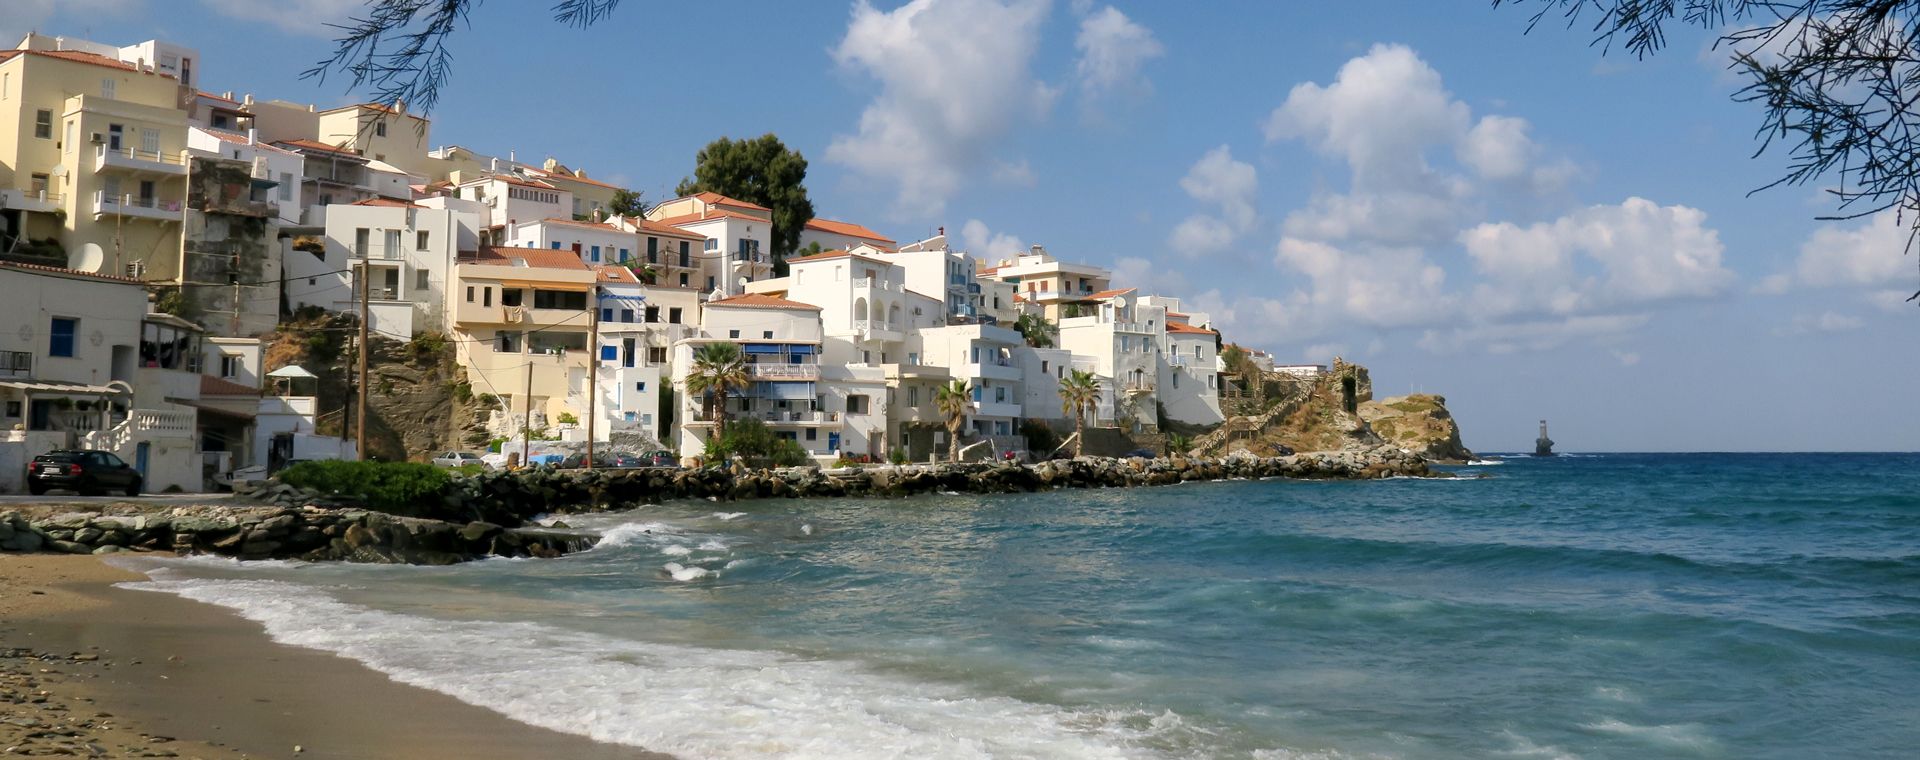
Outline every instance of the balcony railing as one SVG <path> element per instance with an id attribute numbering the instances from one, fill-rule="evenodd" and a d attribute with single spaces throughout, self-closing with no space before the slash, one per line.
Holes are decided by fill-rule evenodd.
<path id="1" fill-rule="evenodd" d="M 59 209 L 65 200 L 62 194 L 50 192 L 44 189 L 37 190 L 17 189 L 0 189 L 0 208 L 9 208 L 18 210 L 49 213 Z"/>
<path id="2" fill-rule="evenodd" d="M 359 259 L 388 260 L 399 260 L 405 258 L 405 246 L 390 246 L 383 243 L 369 243 L 364 245 L 356 244 L 350 252 L 350 258 Z"/>
<path id="3" fill-rule="evenodd" d="M 186 174 L 186 158 L 180 153 L 168 153 L 160 151 L 151 151 L 128 146 L 113 148 L 103 143 L 96 146 L 95 169 L 116 168 L 172 174 Z"/>
<path id="4" fill-rule="evenodd" d="M 767 422 L 786 423 L 817 423 L 836 422 L 840 421 L 840 412 L 818 411 L 775 410 L 760 412 L 760 418 Z"/>
<path id="5" fill-rule="evenodd" d="M 877 289 L 898 292 L 902 288 L 897 284 L 875 278 L 857 278 L 852 281 L 853 288 L 858 289 Z"/>
<path id="6" fill-rule="evenodd" d="M 119 214 L 125 216 L 136 216 L 159 219 L 178 219 L 184 205 L 178 200 L 163 200 L 158 198 L 129 195 L 109 196 L 103 191 L 96 191 L 93 198 L 94 214 Z"/>
<path id="7" fill-rule="evenodd" d="M 0 377 L 17 378 L 30 378 L 32 374 L 32 365 L 33 353 L 23 351 L 0 351 Z"/>
<path id="8" fill-rule="evenodd" d="M 816 380 L 819 376 L 819 366 L 815 364 L 749 364 L 750 375 L 755 379 L 766 380 Z"/>

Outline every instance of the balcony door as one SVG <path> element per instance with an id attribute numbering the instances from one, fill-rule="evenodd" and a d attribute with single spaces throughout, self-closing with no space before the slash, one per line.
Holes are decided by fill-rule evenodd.
<path id="1" fill-rule="evenodd" d="M 366 228 L 357 228 L 355 233 L 353 255 L 357 258 L 366 258 L 370 244 L 370 230 Z"/>
<path id="2" fill-rule="evenodd" d="M 398 258 L 401 250 L 401 230 L 384 230 L 384 236 L 382 258 Z"/>

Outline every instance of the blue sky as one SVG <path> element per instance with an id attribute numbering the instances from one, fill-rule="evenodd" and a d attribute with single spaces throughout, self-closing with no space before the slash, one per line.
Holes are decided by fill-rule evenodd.
<path id="1" fill-rule="evenodd" d="M 1920 450 L 1920 408 L 1906 390 L 1920 370 L 1915 307 L 1900 302 L 1920 281 L 1895 221 L 1817 222 L 1830 208 L 1813 187 L 1782 188 L 1747 197 L 1784 165 L 1779 155 L 1751 159 L 1756 110 L 1728 99 L 1734 87 L 1702 34 L 1678 33 L 1666 53 L 1644 62 L 1588 48 L 1586 33 L 1550 23 L 1525 36 L 1526 15 L 1479 2 L 1352 2 L 1324 4 L 937 0 L 902 3 L 778 2 L 663 4 L 627 0 L 612 18 L 584 32 L 551 23 L 541 2 L 486 2 L 454 44 L 457 71 L 434 116 L 433 141 L 535 159 L 547 155 L 662 199 L 710 138 L 774 132 L 810 158 L 809 189 L 820 215 L 862 222 L 907 241 L 944 225 L 979 253 L 997 254 L 1038 242 L 1060 256 L 1113 266 L 1145 290 L 1163 290 L 1215 315 L 1230 339 L 1272 350 L 1284 361 L 1326 362 L 1336 353 L 1371 367 L 1379 393 L 1432 392 L 1446 395 L 1474 449 L 1525 449 L 1543 416 L 1567 450 Z M 350 14 L 357 0 L 15 0 L 0 30 L 11 38 L 29 28 L 122 44 L 157 37 L 201 48 L 203 86 L 328 106 L 361 100 L 338 79 L 322 84 L 298 76 L 330 49 L 323 20 Z"/>

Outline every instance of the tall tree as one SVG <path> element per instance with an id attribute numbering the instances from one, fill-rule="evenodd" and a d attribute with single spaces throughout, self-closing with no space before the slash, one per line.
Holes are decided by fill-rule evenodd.
<path id="1" fill-rule="evenodd" d="M 629 217 L 644 217 L 650 206 L 643 200 L 642 193 L 624 189 L 617 189 L 614 194 L 608 206 L 611 213 Z"/>
<path id="2" fill-rule="evenodd" d="M 1502 0 L 1492 4 L 1535 8 L 1529 30 L 1556 12 L 1569 26 L 1590 19 L 1594 44 L 1607 51 L 1617 44 L 1642 59 L 1667 47 L 1669 26 L 1694 26 L 1719 35 L 1715 47 L 1726 51 L 1733 71 L 1745 82 L 1733 99 L 1763 107 L 1756 156 L 1773 148 L 1786 152 L 1787 172 L 1764 187 L 1826 182 L 1839 212 L 1821 219 L 1853 219 L 1893 209 L 1910 223 L 1909 250 L 1920 237 L 1920 45 L 1920 0 Z"/>
<path id="3" fill-rule="evenodd" d="M 773 224 L 769 244 L 778 276 L 784 275 L 784 258 L 798 249 L 801 230 L 813 217 L 814 211 L 804 185 L 808 164 L 803 155 L 786 147 L 776 135 L 769 133 L 758 138 L 737 140 L 721 137 L 698 151 L 694 176 L 683 180 L 675 190 L 682 197 L 705 191 L 772 208 Z"/>
<path id="4" fill-rule="evenodd" d="M 695 350 L 685 383 L 687 394 L 700 394 L 705 418 L 714 421 L 716 426 L 714 434 L 716 439 L 725 433 L 728 416 L 726 399 L 729 392 L 746 388 L 750 381 L 750 375 L 739 346 L 732 343 L 717 342 L 705 344 Z"/>
<path id="5" fill-rule="evenodd" d="M 1012 327 L 1022 335 L 1027 345 L 1036 348 L 1046 348 L 1053 346 L 1052 334 L 1057 331 L 1057 327 L 1047 321 L 1042 315 L 1031 313 L 1020 314 Z"/>
<path id="6" fill-rule="evenodd" d="M 950 461 L 959 461 L 961 447 L 960 432 L 970 408 L 972 400 L 968 380 L 955 380 L 939 387 L 936 393 L 936 407 L 945 418 L 948 432 Z"/>
<path id="7" fill-rule="evenodd" d="M 1059 381 L 1059 395 L 1061 399 L 1063 413 L 1072 415 L 1076 428 L 1075 449 L 1075 457 L 1083 455 L 1085 423 L 1088 412 L 1097 406 L 1101 390 L 1098 378 L 1090 371 L 1072 370 Z"/>

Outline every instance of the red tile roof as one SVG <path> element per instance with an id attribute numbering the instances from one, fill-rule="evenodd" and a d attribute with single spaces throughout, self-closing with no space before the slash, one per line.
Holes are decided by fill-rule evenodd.
<path id="1" fill-rule="evenodd" d="M 261 394 L 258 389 L 213 376 L 203 374 L 200 378 L 200 393 L 201 397 L 212 396 L 233 396 L 242 395 L 257 396 Z"/>
<path id="2" fill-rule="evenodd" d="M 199 97 L 231 103 L 238 105 L 241 101 L 204 91 L 196 91 Z"/>
<path id="3" fill-rule="evenodd" d="M 1137 288 L 1127 288 L 1125 289 L 1115 289 L 1097 292 L 1087 296 L 1088 299 L 1095 300 L 1104 300 L 1135 292 Z"/>
<path id="4" fill-rule="evenodd" d="M 1178 322 L 1167 322 L 1166 327 L 1167 333 L 1190 334 L 1197 334 L 1218 335 L 1217 331 Z"/>
<path id="5" fill-rule="evenodd" d="M 355 202 L 349 205 L 362 206 L 390 207 L 401 208 L 424 208 L 424 207 L 414 203 L 387 198 L 371 198 Z"/>
<path id="6" fill-rule="evenodd" d="M 710 301 L 705 305 L 710 308 L 719 306 L 751 308 L 794 309 L 821 311 L 821 307 L 764 294 L 745 294 Z"/>
<path id="7" fill-rule="evenodd" d="M 247 135 L 233 132 L 205 127 L 196 127 L 196 128 L 225 142 L 250 146 L 279 153 L 290 155 L 294 152 L 263 142 L 249 142 Z"/>
<path id="8" fill-rule="evenodd" d="M 705 236 L 665 223 L 646 219 L 642 217 L 634 219 L 636 226 L 645 232 L 649 233 L 686 239 L 704 241 Z"/>
<path id="9" fill-rule="evenodd" d="M 7 261 L 0 261 L 0 268 L 11 268 L 34 272 L 40 272 L 61 275 L 67 275 L 118 283 L 140 285 L 145 283 L 141 280 L 114 275 L 99 274 L 60 267 Z"/>
<path id="10" fill-rule="evenodd" d="M 770 220 L 741 212 L 731 211 L 721 208 L 707 210 L 706 214 L 696 213 L 656 220 L 660 223 L 672 226 L 681 227 L 686 225 L 729 218 L 733 218 L 762 223 L 771 224 Z"/>
<path id="11" fill-rule="evenodd" d="M 883 264 L 891 264 L 885 260 L 862 254 L 858 254 L 845 250 L 830 250 L 806 256 L 786 259 L 789 265 L 796 263 L 808 263 L 825 260 L 847 258 L 858 259 Z"/>
<path id="12" fill-rule="evenodd" d="M 5 51 L 8 55 L 0 56 L 0 62 L 23 54 L 58 59 L 139 73 L 140 69 L 133 65 L 114 59 L 94 54 L 77 51 L 21 50 Z M 156 73 L 173 80 L 173 75 Z"/>
<path id="13" fill-rule="evenodd" d="M 529 267 L 582 270 L 588 270 L 587 266 L 578 255 L 569 250 L 561 250 L 542 248 L 500 247 L 488 246 L 480 249 L 475 258 L 467 263 L 474 263 L 497 266 L 510 266 L 513 258 L 523 259 Z"/>
<path id="14" fill-rule="evenodd" d="M 564 172 L 550 171 L 539 169 L 529 169 L 529 171 L 536 172 L 546 178 L 576 182 L 614 189 L 624 189 L 615 185 Z"/>
<path id="15" fill-rule="evenodd" d="M 607 282 L 616 282 L 626 284 L 639 284 L 637 277 L 626 267 L 610 265 L 593 265 L 592 269 L 599 274 L 600 281 Z"/>
<path id="16" fill-rule="evenodd" d="M 700 200 L 710 205 L 723 205 L 765 211 L 772 211 L 767 207 L 736 199 L 708 191 L 703 191 L 688 197 Z"/>
<path id="17" fill-rule="evenodd" d="M 274 141 L 275 145 L 287 146 L 302 151 L 321 151 L 364 160 L 364 158 L 350 149 L 339 146 L 329 145 L 318 141 L 301 138 L 288 140 Z"/>
<path id="18" fill-rule="evenodd" d="M 825 232 L 891 244 L 895 241 L 859 224 L 819 218 L 809 220 L 804 226 L 809 229 Z"/>
<path id="19" fill-rule="evenodd" d="M 633 234 L 605 222 L 591 222 L 581 221 L 569 218 L 550 217 L 540 220 L 541 223 L 549 223 L 591 228 L 601 231 L 619 234 Z"/>

